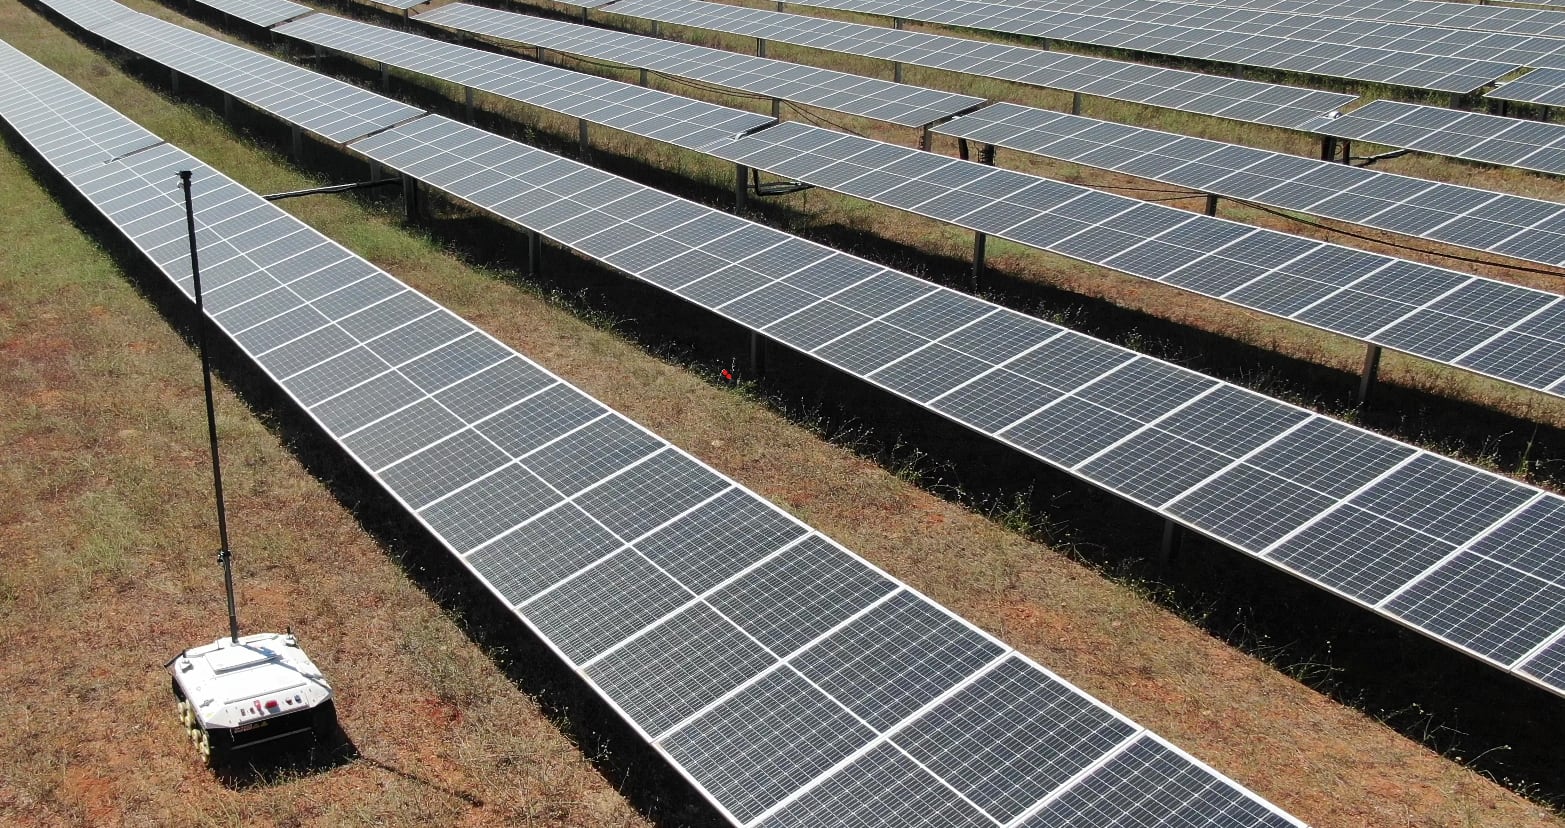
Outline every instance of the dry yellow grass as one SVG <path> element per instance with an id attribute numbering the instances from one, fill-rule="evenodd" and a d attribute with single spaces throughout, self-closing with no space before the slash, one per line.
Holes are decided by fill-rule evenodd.
<path id="1" fill-rule="evenodd" d="M 309 468 L 331 470 L 330 461 L 291 451 L 289 427 L 270 430 L 225 391 L 220 400 L 240 568 L 243 621 L 253 630 L 292 624 L 338 685 L 344 726 L 365 759 L 264 787 L 226 789 L 203 770 L 179 737 L 161 664 L 172 651 L 220 634 L 195 357 L 110 258 L 94 247 L 10 152 L 0 166 L 13 217 L 12 243 L 0 249 L 0 432 L 7 446 L 0 506 L 0 677 L 0 822 L 16 824 L 453 824 L 636 825 L 646 821 L 589 762 L 600 749 L 568 739 L 582 724 L 574 710 L 552 719 L 482 634 L 466 634 L 460 611 L 416 567 L 439 565 L 439 553 L 418 557 L 421 537 L 387 539 L 389 550 L 365 532 L 355 507 L 373 523 L 374 502 L 343 504 Z M 287 204 L 302 217 L 577 384 L 771 499 L 1316 826 L 1544 826 L 1564 820 L 1211 637 L 1122 584 L 914 486 L 740 395 L 718 387 L 509 283 L 516 275 L 477 270 L 374 205 L 336 197 Z M 6 3 L 0 13 L 6 38 L 158 132 L 259 190 L 297 187 L 306 177 L 231 134 L 207 112 L 162 98 L 28 10 Z M 395 561 L 412 547 L 412 572 Z"/>

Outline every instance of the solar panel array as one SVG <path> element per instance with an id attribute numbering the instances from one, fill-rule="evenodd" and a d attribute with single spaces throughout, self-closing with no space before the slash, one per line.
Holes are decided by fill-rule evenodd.
<path id="1" fill-rule="evenodd" d="M 270 27 L 288 20 L 311 13 L 314 9 L 289 0 L 224 0 L 221 9 L 224 13 L 262 27 Z"/>
<path id="2" fill-rule="evenodd" d="M 416 16 L 420 23 L 541 47 L 573 55 L 653 70 L 666 75 L 918 128 L 985 104 L 983 99 L 700 46 L 696 46 L 457 3 Z"/>
<path id="3" fill-rule="evenodd" d="M 1351 103 L 1356 96 L 1210 75 L 1020 46 L 985 42 L 693 0 L 655 0 L 648 2 L 623 0 L 605 9 L 620 15 L 754 37 L 818 49 L 1015 82 L 1254 123 L 1294 128 Z"/>
<path id="4" fill-rule="evenodd" d="M 340 143 L 357 138 L 422 114 L 422 110 L 256 52 L 147 15 L 132 12 L 111 0 L 43 0 L 44 4 L 81 27 L 118 46 L 209 85 L 249 105 L 328 140 Z"/>
<path id="5" fill-rule="evenodd" d="M 1497 88 L 1486 93 L 1485 97 L 1501 100 L 1549 106 L 1565 105 L 1565 69 L 1550 68 L 1534 70 L 1518 78 L 1501 84 Z"/>
<path id="6" fill-rule="evenodd" d="M 1359 140 L 1470 160 L 1565 176 L 1565 126 L 1527 120 L 1386 100 L 1376 100 L 1349 113 L 1312 124 L 1307 128 L 1321 134 L 1347 139 Z"/>
<path id="7" fill-rule="evenodd" d="M 187 295 L 191 295 L 183 206 L 175 171 L 192 169 L 206 309 L 220 330 L 733 821 L 741 825 L 859 825 L 902 816 L 957 826 L 1024 824 L 1079 813 L 1241 828 L 1281 828 L 1297 822 L 710 468 L 610 409 L 195 158 L 165 143 L 123 157 L 123 147 L 157 139 L 7 45 L 0 44 L 0 116 Z"/>
<path id="8" fill-rule="evenodd" d="M 434 115 L 352 144 L 352 149 L 465 202 L 672 293 L 868 382 L 1507 670 L 1565 692 L 1565 643 L 1565 586 L 1554 573 L 1565 571 L 1565 499 L 902 274 Z M 1565 307 L 1537 321 L 1565 329 Z M 950 160 L 924 154 L 931 169 Z M 1339 263 L 1328 253 L 1317 260 L 1325 267 Z M 785 123 L 758 136 L 796 128 Z"/>
<path id="9" fill-rule="evenodd" d="M 935 128 L 938 133 L 1187 187 L 1201 191 L 1550 265 L 1565 266 L 1565 205 L 1346 165 L 1001 102 Z"/>
<path id="10" fill-rule="evenodd" d="M 1516 63 L 1426 55 L 1372 46 L 1346 46 L 1308 42 L 1267 35 L 1205 30 L 1189 26 L 1135 22 L 1097 15 L 1077 14 L 971 0 L 789 0 L 796 5 L 834 9 L 1113 48 L 1362 81 L 1465 94 L 1470 93 L 1517 69 Z"/>
<path id="11" fill-rule="evenodd" d="M 694 149 L 776 123 L 773 117 L 681 97 L 613 80 L 605 79 L 325 14 L 315 14 L 273 29 L 276 33 L 333 50 L 451 82 L 652 139 Z"/>
<path id="12" fill-rule="evenodd" d="M 1549 10 L 1423 0 L 1182 0 L 1182 2 L 1238 8 L 1282 11 L 1308 15 L 1411 24 L 1514 34 L 1565 37 L 1565 15 Z"/>
<path id="13" fill-rule="evenodd" d="M 1565 40 L 1539 36 L 1466 31 L 1441 27 L 1323 17 L 1289 12 L 1267 11 L 1185 3 L 1172 0 L 1022 0 L 1026 9 L 1057 13 L 1099 15 L 1117 20 L 1154 25 L 1174 25 L 1196 30 L 1279 38 L 1290 42 L 1328 44 L 1351 48 L 1383 48 L 1408 53 L 1460 59 L 1495 61 L 1519 66 L 1565 66 Z M 1323 52 L 1322 59 L 1336 56 Z"/>
<path id="14" fill-rule="evenodd" d="M 799 123 L 787 123 L 704 150 L 731 161 L 1103 267 L 1197 293 L 1558 396 L 1565 396 L 1565 331 L 1551 320 L 1565 320 L 1565 302 L 1560 296 L 1440 268 L 1255 227 L 1026 174 L 944 157 Z"/>

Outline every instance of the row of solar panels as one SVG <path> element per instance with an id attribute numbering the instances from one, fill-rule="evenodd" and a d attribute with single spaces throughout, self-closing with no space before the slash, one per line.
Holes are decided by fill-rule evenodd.
<path id="1" fill-rule="evenodd" d="M 1531 9 L 1470 3 L 1440 2 L 1436 0 L 1183 0 L 1190 3 L 1249 9 L 1282 11 L 1307 15 L 1387 22 L 1512 34 L 1565 37 L 1565 14 L 1546 9 Z"/>
<path id="2" fill-rule="evenodd" d="M 1225 109 L 1231 117 L 1345 138 L 1358 138 L 1450 156 L 1565 175 L 1565 126 L 1378 99 L 1339 118 L 1334 111 L 1347 101 L 1332 104 L 1333 111 L 1318 117 L 1305 116 L 1309 109 L 1331 103 L 1323 99 L 1303 108 L 1290 106 L 1273 117 L 1260 100 Z M 969 71 L 969 60 L 958 56 L 975 47 L 970 41 L 798 15 L 690 0 L 620 0 L 603 10 L 635 19 L 672 23 L 724 33 L 760 37 L 841 53 L 892 59 L 952 71 Z M 1490 93 L 1498 98 L 1513 93 L 1518 99 L 1565 103 L 1565 95 L 1552 80 L 1558 78 L 1565 86 L 1565 74 L 1555 70 L 1537 70 Z M 981 44 L 986 62 L 974 68 L 985 76 L 1025 82 L 1025 77 L 992 64 L 1019 47 L 999 44 Z M 467 13 L 436 11 L 419 19 L 438 24 L 446 20 L 474 25 Z M 1191 92 L 1200 101 L 1199 84 L 1159 94 L 1166 101 Z M 526 43 L 531 23 L 508 33 Z M 1140 85 L 1136 72 L 1120 75 L 1118 82 Z M 1089 93 L 1104 87 L 1095 84 L 1077 89 Z"/>
<path id="3" fill-rule="evenodd" d="M 353 150 L 583 254 L 668 290 L 895 393 L 1475 655 L 1559 691 L 1565 684 L 1565 588 L 1557 579 L 1559 540 L 1565 537 L 1565 500 L 940 288 L 838 254 L 432 115 L 354 143 Z"/>
<path id="4" fill-rule="evenodd" d="M 1556 295 L 1182 211 L 1020 173 L 1002 171 L 793 122 L 701 148 L 706 153 L 815 185 L 840 191 L 973 230 L 1161 282 L 1550 393 L 1565 391 L 1565 329 L 1552 322 L 1565 308 Z M 1434 184 L 1325 164 L 1318 178 L 1365 185 L 1360 197 L 1403 191 L 1402 228 L 1416 218 L 1431 228 L 1453 221 L 1450 230 L 1429 237 L 1552 263 L 1565 262 L 1565 248 L 1559 244 L 1562 208 L 1551 203 L 1460 188 L 1440 189 L 1429 197 L 1458 192 L 1465 202 L 1500 200 L 1491 212 L 1458 221 L 1450 203 L 1416 197 Z M 391 62 L 396 56 L 376 44 L 390 37 L 428 52 L 450 52 L 457 47 L 348 21 L 318 23 L 309 16 L 277 31 L 371 60 Z M 461 32 L 505 38 L 518 29 L 538 38 L 571 23 L 535 27 L 528 16 L 456 3 L 417 18 Z M 1321 202 L 1338 194 L 1306 182 L 1289 182 L 1290 204 L 1309 196 Z M 1193 165 L 1214 183 L 1228 175 L 1221 165 Z M 1302 160 L 1275 154 L 1271 163 L 1287 167 Z M 1230 146 L 1226 151 L 1252 160 L 1253 150 Z"/>
<path id="5" fill-rule="evenodd" d="M 1076 116 L 1066 116 L 1078 133 L 1091 129 L 1078 144 L 1063 140 L 1078 154 L 1112 143 L 1115 162 L 1133 167 L 1147 165 L 1147 150 L 1167 147 L 1169 155 L 1183 161 L 1173 182 L 1197 189 L 1351 221 L 1365 220 L 1383 229 L 1551 265 L 1565 265 L 1565 245 L 1559 242 L 1565 227 L 1565 207 L 1550 202 L 1419 180 L 1387 173 L 1144 130 Z M 415 19 L 458 33 L 483 35 L 514 43 L 607 60 L 634 67 L 660 69 L 667 65 L 639 41 L 662 45 L 663 41 L 454 2 Z M 317 14 L 277 28 L 278 33 L 370 60 L 395 65 L 457 83 L 463 77 L 441 67 L 432 68 L 434 53 L 453 56 L 463 53 L 456 47 Z M 1014 119 L 1016 107 L 1002 104 L 981 109 L 935 128 L 935 132 L 963 137 L 960 125 Z M 415 64 L 406 58 L 416 51 L 429 56 Z M 1052 113 L 1034 109 L 1035 118 L 1048 119 Z M 1270 190 L 1272 201 L 1261 196 Z"/>
<path id="6" fill-rule="evenodd" d="M 268 376 L 737 825 L 796 826 L 934 823 L 956 826 L 1176 823 L 1258 828 L 1298 823 L 750 492 L 590 397 L 186 153 L 164 142 L 11 47 L 0 42 L 0 117 L 188 297 L 192 289 L 176 170 L 192 170 L 205 299 L 212 320 Z M 424 117 L 398 129 L 441 128 L 441 119 Z"/>

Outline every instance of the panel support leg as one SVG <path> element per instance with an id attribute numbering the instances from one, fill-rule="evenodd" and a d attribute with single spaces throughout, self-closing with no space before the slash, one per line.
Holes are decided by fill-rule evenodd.
<path id="1" fill-rule="evenodd" d="M 659 21 L 655 20 L 651 22 L 651 35 L 655 37 L 660 37 L 660 26 Z"/>
<path id="2" fill-rule="evenodd" d="M 980 146 L 977 161 L 979 163 L 994 166 L 997 152 L 996 146 L 992 144 L 982 144 Z"/>
<path id="3" fill-rule="evenodd" d="M 401 177 L 403 194 L 405 205 L 405 218 L 411 222 L 418 220 L 420 214 L 418 181 L 405 173 Z"/>
<path id="4" fill-rule="evenodd" d="M 771 114 L 773 118 L 780 120 L 781 118 L 781 100 L 778 98 L 773 98 L 771 102 Z"/>
<path id="5" fill-rule="evenodd" d="M 986 234 L 979 232 L 975 232 L 974 237 L 972 269 L 970 277 L 970 287 L 973 292 L 980 290 L 985 267 L 986 239 Z"/>
<path id="6" fill-rule="evenodd" d="M 170 84 L 172 93 L 176 95 L 180 93 L 180 75 L 176 70 L 170 69 Z"/>
<path id="7" fill-rule="evenodd" d="M 1335 152 L 1335 138 L 1324 134 L 1321 138 L 1321 146 L 1320 159 L 1323 161 L 1329 161 L 1333 160 Z"/>
<path id="8" fill-rule="evenodd" d="M 932 146 L 932 135 L 931 128 L 927 125 L 921 129 L 919 148 L 924 151 L 930 151 Z"/>
<path id="9" fill-rule="evenodd" d="M 766 356 L 765 339 L 759 332 L 751 331 L 749 335 L 749 372 L 752 380 L 760 380 L 764 375 L 766 367 Z"/>
<path id="10" fill-rule="evenodd" d="M 900 62 L 894 62 L 893 66 L 894 82 L 899 83 L 904 83 L 904 65 Z"/>
<path id="11" fill-rule="evenodd" d="M 464 111 L 466 123 L 472 124 L 474 120 L 474 92 L 473 88 L 469 86 L 464 86 Z"/>
<path id="12" fill-rule="evenodd" d="M 1348 164 L 1351 162 L 1351 141 L 1347 139 L 1340 140 L 1341 150 L 1341 163 Z"/>
<path id="13" fill-rule="evenodd" d="M 534 57 L 536 61 L 543 62 L 545 58 L 545 49 L 540 45 L 535 45 L 534 50 Z"/>
<path id="14" fill-rule="evenodd" d="M 1159 558 L 1159 565 L 1164 568 L 1168 567 L 1178 556 L 1183 547 L 1185 532 L 1183 527 L 1171 520 L 1165 520 Z"/>
<path id="15" fill-rule="evenodd" d="M 1206 201 L 1205 214 L 1209 216 L 1216 216 L 1218 207 L 1219 196 L 1213 192 L 1206 195 Z"/>
<path id="16" fill-rule="evenodd" d="M 226 122 L 232 123 L 234 117 L 233 102 L 233 98 L 231 94 L 227 93 L 222 94 L 223 115 Z"/>
<path id="17" fill-rule="evenodd" d="M 904 28 L 905 23 L 904 19 L 900 18 L 893 18 L 893 25 L 895 29 L 900 30 Z"/>
<path id="18" fill-rule="evenodd" d="M 291 140 L 292 156 L 295 162 L 302 161 L 303 148 L 302 131 L 298 125 L 291 126 Z"/>
<path id="19" fill-rule="evenodd" d="M 380 78 L 380 85 L 383 93 L 389 93 L 390 78 L 389 77 L 389 68 L 385 63 L 381 62 L 378 66 Z"/>
<path id="20" fill-rule="evenodd" d="M 639 85 L 646 87 L 648 86 L 648 70 L 642 67 L 639 71 Z"/>
<path id="21" fill-rule="evenodd" d="M 735 212 L 743 212 L 746 206 L 747 190 L 747 180 L 750 171 L 744 164 L 735 164 L 734 192 L 735 206 Z"/>
<path id="22" fill-rule="evenodd" d="M 1082 112 L 1082 95 L 1079 91 L 1072 94 L 1072 101 L 1071 114 L 1079 116 Z"/>
<path id="23" fill-rule="evenodd" d="M 578 118 L 578 147 L 579 153 L 584 159 L 590 154 L 590 145 L 589 126 L 587 120 Z"/>
<path id="24" fill-rule="evenodd" d="M 525 231 L 527 250 L 527 273 L 530 278 L 534 278 L 538 276 L 541 270 L 541 255 L 542 251 L 541 236 L 533 231 Z"/>
<path id="25" fill-rule="evenodd" d="M 970 154 L 970 148 L 967 139 L 963 138 L 957 138 L 958 157 L 962 160 L 969 160 Z"/>
<path id="26" fill-rule="evenodd" d="M 767 57 L 767 40 L 760 38 L 756 38 L 756 56 L 763 58 Z"/>
<path id="27" fill-rule="evenodd" d="M 381 181 L 383 174 L 383 168 L 379 163 L 372 161 L 369 164 L 369 170 L 370 182 L 375 183 Z"/>
<path id="28" fill-rule="evenodd" d="M 1364 406 L 1378 381 L 1378 372 L 1382 349 L 1379 345 L 1369 344 L 1366 349 L 1366 354 L 1357 394 L 1357 405 Z"/>

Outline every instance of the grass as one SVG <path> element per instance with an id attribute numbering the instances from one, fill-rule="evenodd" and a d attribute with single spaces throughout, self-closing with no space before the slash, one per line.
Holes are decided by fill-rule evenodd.
<path id="1" fill-rule="evenodd" d="M 450 824 L 636 825 L 646 822 L 607 773 L 621 749 L 580 734 L 582 715 L 518 673 L 525 642 L 492 635 L 482 607 L 454 598 L 462 585 L 420 574 L 442 562 L 419 539 L 369 534 L 374 503 L 355 501 L 289 426 L 223 392 L 219 406 L 230 472 L 245 624 L 254 629 L 292 624 L 339 685 L 344 725 L 364 758 L 331 770 L 250 788 L 224 788 L 203 771 L 179 737 L 160 665 L 173 649 L 216 637 L 222 610 L 211 546 L 195 356 L 111 258 L 92 244 L 12 153 L 0 154 L 0 180 L 21 223 L 0 257 L 0 425 L 10 450 L 1 468 L 9 496 L 0 501 L 0 645 L 6 646 L 0 737 L 0 820 L 11 824 L 132 823 Z M 1314 825 L 1561 825 L 1553 814 L 1207 634 L 1206 630 L 1146 598 L 1157 586 L 1110 582 L 1071 553 L 1023 538 L 1015 528 L 1067 535 L 1027 500 L 999 503 L 994 520 L 910 484 L 877 461 L 782 417 L 756 393 L 727 388 L 614 332 L 628 317 L 581 319 L 564 306 L 598 308 L 601 297 L 514 289 L 522 278 L 504 267 L 476 268 L 424 230 L 403 228 L 392 205 L 336 197 L 288 202 L 289 209 L 595 395 L 797 514 L 1066 677 Z M 288 189 L 311 180 L 269 150 L 234 135 L 201 107 L 168 101 L 14 3 L 0 8 L 0 28 L 19 46 L 178 144 L 259 190 Z M 861 432 L 824 411 L 816 428 L 851 446 Z M 916 455 L 902 476 L 927 477 Z M 1152 555 L 1126 541 L 1125 555 Z"/>

